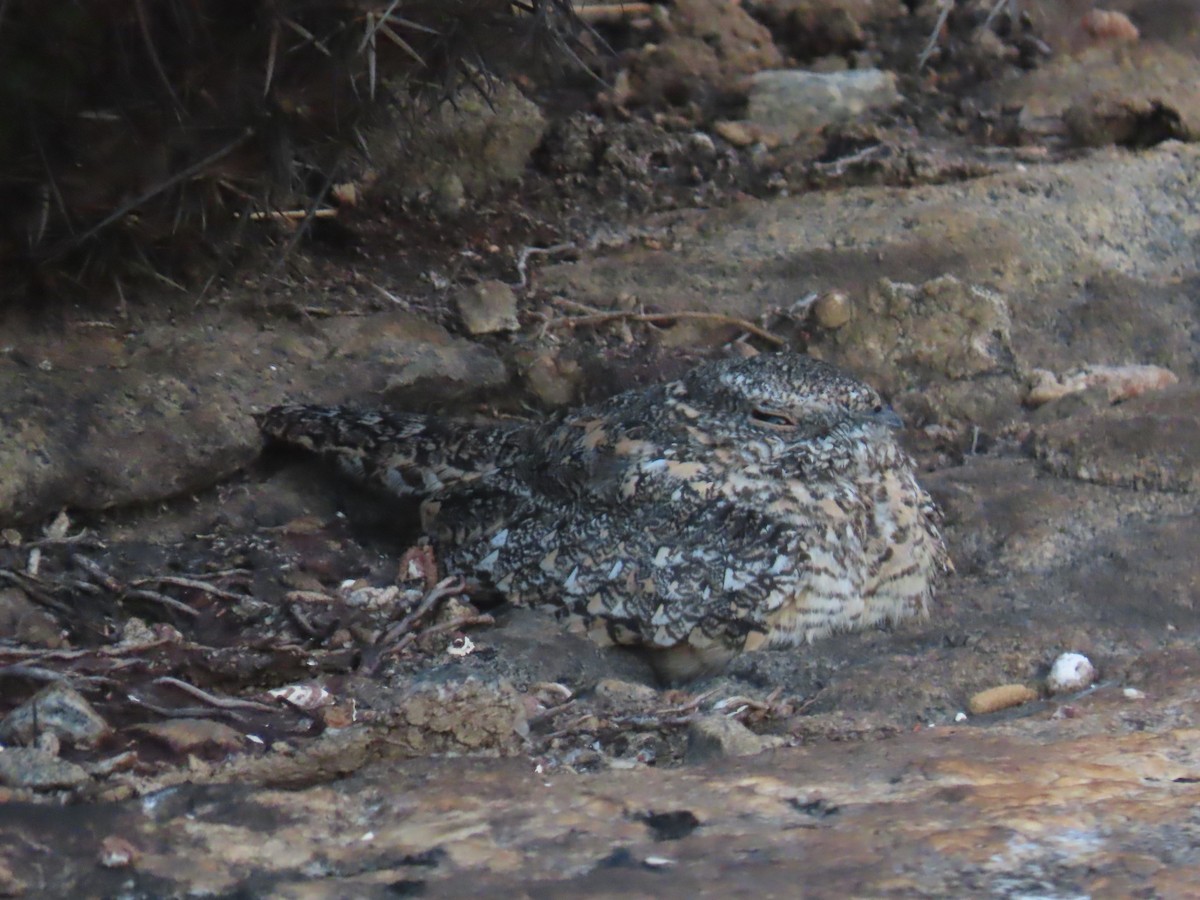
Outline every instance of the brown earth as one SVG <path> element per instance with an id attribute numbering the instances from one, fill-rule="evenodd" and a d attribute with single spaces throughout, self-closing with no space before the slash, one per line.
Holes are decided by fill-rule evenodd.
<path id="1" fill-rule="evenodd" d="M 0 369 L 0 686 L 0 896 L 91 896 L 698 895 L 815 896 L 1188 896 L 1195 878 L 1200 560 L 1196 548 L 1200 149 L 1174 139 L 1195 137 L 1195 99 L 1179 87 L 1194 67 L 1200 22 L 1185 4 L 1166 25 L 1158 3 L 1113 3 L 1143 29 L 1137 44 L 1108 47 L 1034 3 L 1032 30 L 973 34 L 990 4 L 960 3 L 924 75 L 911 71 L 936 17 L 931 4 L 830 3 L 676 4 L 679 13 L 613 26 L 615 86 L 587 109 L 512 92 L 494 108 L 457 111 L 435 127 L 439 147 L 465 132 L 459 167 L 381 166 L 395 178 L 279 266 L 277 255 L 202 294 L 151 290 L 121 306 L 8 321 Z M 478 608 L 460 596 L 395 629 L 439 577 L 420 552 L 413 510 L 338 481 L 313 461 L 262 449 L 252 414 L 286 399 L 526 415 L 671 375 L 736 343 L 769 350 L 777 339 L 849 367 L 880 386 L 910 423 L 909 442 L 943 510 L 955 566 L 928 621 L 739 658 L 723 676 L 667 691 L 640 659 L 565 634 L 546 611 Z M 876 65 L 897 72 L 902 103 L 773 147 L 742 115 L 739 77 L 789 58 L 825 71 Z M 1030 385 L 1088 367 L 1169 369 L 1180 383 L 1154 390 L 1089 388 L 1042 403 Z M 1085 653 L 1099 672 L 1095 685 L 1051 696 L 1045 677 L 1062 651 Z M 1012 682 L 1034 687 L 1035 701 L 982 715 L 965 712 L 977 691 Z M 825 10 L 838 27 L 801 42 L 795 23 Z M 515 193 L 479 176 L 491 166 L 521 180 Z"/>

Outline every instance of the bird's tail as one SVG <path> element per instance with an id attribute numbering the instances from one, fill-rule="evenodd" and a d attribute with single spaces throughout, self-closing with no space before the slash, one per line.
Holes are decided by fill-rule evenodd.
<path id="1" fill-rule="evenodd" d="M 349 408 L 289 405 L 276 407 L 258 418 L 259 427 L 268 438 L 306 448 L 333 461 L 346 473 L 359 480 L 382 487 L 399 496 L 420 497 L 489 480 L 513 450 L 509 438 L 518 424 L 497 423 L 482 426 L 464 421 L 417 414 L 360 411 Z"/>

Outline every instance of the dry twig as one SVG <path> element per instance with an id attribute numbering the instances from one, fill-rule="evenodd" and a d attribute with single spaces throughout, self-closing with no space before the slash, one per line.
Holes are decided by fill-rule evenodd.
<path id="1" fill-rule="evenodd" d="M 455 594 L 462 592 L 465 588 L 465 581 L 458 577 L 451 577 L 442 580 L 434 588 L 427 592 L 415 609 L 385 633 L 379 643 L 383 645 L 388 645 L 410 631 L 417 622 L 427 615 L 443 600 Z"/>
<path id="2" fill-rule="evenodd" d="M 490 614 L 469 614 L 453 620 L 433 625 L 418 632 L 410 632 L 406 634 L 392 647 L 387 650 L 389 655 L 397 655 L 416 640 L 466 627 L 480 625 L 490 625 L 496 622 Z"/>
<path id="3" fill-rule="evenodd" d="M 155 679 L 154 683 L 175 687 L 212 706 L 223 710 L 241 709 L 268 712 L 278 712 L 278 707 L 255 701 L 229 697 L 219 697 L 181 680 L 170 676 L 163 676 Z"/>
<path id="4" fill-rule="evenodd" d="M 148 584 L 165 584 L 195 590 L 223 599 L 241 602 L 255 599 L 249 595 L 237 593 L 219 588 L 202 581 L 191 578 L 175 576 L 155 576 L 136 580 L 130 583 L 138 587 Z"/>
<path id="5" fill-rule="evenodd" d="M 613 3 L 585 4 L 575 5 L 573 12 L 580 20 L 591 25 L 617 23 L 638 17 L 650 15 L 653 11 L 653 4 L 644 2 L 617 2 Z"/>
<path id="6" fill-rule="evenodd" d="M 650 313 L 631 311 L 602 311 L 591 314 L 553 318 L 544 323 L 544 328 L 594 326 L 616 321 L 639 322 L 651 324 L 668 324 L 684 320 L 704 321 L 734 326 L 779 347 L 786 346 L 786 340 L 747 320 L 720 313 L 693 311 Z"/>
<path id="7" fill-rule="evenodd" d="M 190 617 L 195 618 L 200 616 L 200 612 L 189 605 L 159 592 L 142 589 L 130 588 L 123 592 L 123 596 L 148 600 L 165 606 Z"/>

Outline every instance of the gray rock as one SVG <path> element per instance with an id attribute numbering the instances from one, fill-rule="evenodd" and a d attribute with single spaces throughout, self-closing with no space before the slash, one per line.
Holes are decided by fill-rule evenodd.
<path id="1" fill-rule="evenodd" d="M 756 205 L 678 215 L 671 223 L 667 248 L 651 251 L 640 245 L 573 262 L 546 265 L 539 273 L 539 288 L 603 308 L 621 293 L 651 299 L 664 311 L 704 310 L 755 320 L 768 308 L 791 308 L 798 296 L 837 289 L 854 299 L 854 318 L 845 328 L 812 336 L 826 358 L 884 389 L 908 421 L 968 420 L 988 429 L 1024 416 L 1024 373 L 1035 367 L 1062 373 L 1086 364 L 1149 363 L 1169 369 L 1184 379 L 1200 365 L 1195 335 L 1200 316 L 1185 287 L 1196 277 L 1195 214 L 1189 202 L 1200 189 L 1200 145 L 1168 143 L 1145 153 L 1098 155 L 1084 160 L 901 191 L 890 187 L 817 192 Z M 999 295 L 1009 309 L 1011 339 L 994 361 L 1012 353 L 1014 368 L 938 382 L 918 372 L 901 377 L 891 365 L 882 373 L 857 368 L 858 347 L 838 343 L 867 313 L 861 301 L 884 280 L 920 286 L 950 273 L 962 283 Z M 987 358 L 973 353 L 963 362 Z"/>
<path id="2" fill-rule="evenodd" d="M 1190 386 L 1180 386 L 1133 399 L 1121 404 L 1072 417 L 1040 427 L 1034 435 L 1033 452 L 1046 468 L 1057 475 L 1102 484 L 1131 488 L 1178 492 L 1200 492 L 1200 423 L 1195 416 L 1200 404 L 1200 390 Z"/>
<path id="3" fill-rule="evenodd" d="M 63 647 L 66 643 L 62 626 L 56 618 L 32 602 L 20 588 L 11 587 L 0 590 L 0 638 L 10 639 L 22 644 L 51 648 Z"/>
<path id="4" fill-rule="evenodd" d="M 720 758 L 750 756 L 781 746 L 786 740 L 782 737 L 757 735 L 737 720 L 721 715 L 708 715 L 693 720 L 688 727 L 685 758 L 688 763 L 694 764 Z"/>
<path id="5" fill-rule="evenodd" d="M 520 179 L 541 138 L 547 124 L 539 108 L 512 84 L 500 84 L 484 99 L 476 90 L 467 88 L 431 111 L 400 110 L 389 120 L 365 134 L 369 158 L 385 173 L 376 190 L 410 201 L 428 199 L 440 214 L 453 214 L 461 210 L 467 198 L 482 196 L 501 185 Z"/>
<path id="6" fill-rule="evenodd" d="M 77 691 L 62 683 L 53 683 L 13 710 L 0 723 L 0 740 L 13 743 L 30 744 L 41 734 L 49 732 L 68 744 L 91 745 L 111 731 L 109 725 Z"/>
<path id="7" fill-rule="evenodd" d="M 505 283 L 495 280 L 487 280 L 462 289 L 455 294 L 454 303 L 468 332 L 475 335 L 514 331 L 520 327 L 517 317 L 517 299 L 512 289 Z"/>
<path id="8" fill-rule="evenodd" d="M 171 721 L 134 726 L 134 729 L 163 744 L 176 753 L 182 754 L 209 751 L 234 752 L 245 746 L 246 740 L 244 734 L 223 723 L 205 719 L 175 719 Z"/>
<path id="9" fill-rule="evenodd" d="M 1032 139 L 1064 127 L 1071 139 L 1082 146 L 1097 147 L 1114 144 L 1139 145 L 1149 139 L 1160 139 L 1154 132 L 1168 129 L 1172 137 L 1193 142 L 1200 133 L 1200 88 L 1195 77 L 1195 51 L 1166 46 L 1158 40 L 1112 52 L 1101 49 L 1080 54 L 1064 53 L 1000 87 L 1004 105 L 1021 108 L 1020 124 Z"/>
<path id="10" fill-rule="evenodd" d="M 883 389 L 904 412 L 942 420 L 987 421 L 994 407 L 1012 405 L 1021 390 L 1012 361 L 1011 320 L 1007 299 L 992 290 L 947 275 L 916 285 L 883 279 L 866 292 L 866 297 L 856 305 L 853 317 L 838 330 L 821 332 L 820 341 L 809 350 L 816 356 L 840 363 Z M 979 376 L 995 376 L 988 381 Z"/>
<path id="11" fill-rule="evenodd" d="M 37 791 L 77 788 L 89 782 L 89 777 L 86 771 L 76 764 L 62 760 L 40 749 L 28 748 L 9 748 L 0 751 L 0 784 L 15 788 L 25 788 Z"/>
<path id="12" fill-rule="evenodd" d="M 508 756 L 521 752 L 525 747 L 528 730 L 526 706 L 521 695 L 508 680 L 488 681 L 469 679 L 417 685 L 395 700 L 394 711 L 388 715 L 388 741 L 393 753 L 423 756 L 434 754 Z"/>
<path id="13" fill-rule="evenodd" d="M 430 321 L 400 310 L 293 322 L 281 316 L 269 328 L 232 304 L 199 313 L 183 328 L 152 312 L 143 328 L 120 343 L 99 341 L 93 333 L 71 332 L 52 346 L 36 347 L 36 337 L 24 337 L 31 361 L 54 353 L 51 367 L 30 366 L 0 354 L 0 417 L 10 425 L 0 430 L 0 521 L 53 513 L 61 508 L 94 509 L 156 501 L 207 486 L 252 461 L 262 448 L 261 435 L 250 413 L 291 399 L 319 403 L 359 402 L 370 393 L 402 404 L 413 395 L 425 402 L 445 402 L 508 381 L 505 367 L 490 349 L 455 338 Z"/>
<path id="14" fill-rule="evenodd" d="M 827 125 L 854 120 L 871 110 L 889 108 L 900 101 L 895 74 L 877 69 L 862 69 L 842 72 L 822 73 L 804 70 L 768 70 L 752 75 L 747 118 L 756 125 L 769 129 L 786 142 L 804 135 L 814 134 Z"/>

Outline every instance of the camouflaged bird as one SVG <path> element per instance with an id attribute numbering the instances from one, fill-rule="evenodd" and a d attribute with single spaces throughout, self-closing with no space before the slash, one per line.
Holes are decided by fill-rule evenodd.
<path id="1" fill-rule="evenodd" d="M 677 381 L 627 393 L 538 423 L 503 421 L 483 425 L 433 416 L 300 406 L 277 407 L 262 419 L 265 434 L 333 458 L 347 473 L 401 496 L 420 497 L 422 521 L 449 573 L 472 575 L 518 604 L 557 604 L 572 624 L 600 642 L 644 647 L 667 678 L 680 679 L 716 669 L 742 650 L 799 645 L 833 632 L 926 614 L 936 575 L 949 566 L 933 504 L 914 476 L 912 463 L 893 438 L 900 421 L 872 388 L 808 356 L 782 353 L 703 364 Z"/>

